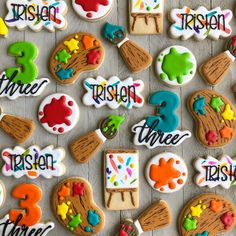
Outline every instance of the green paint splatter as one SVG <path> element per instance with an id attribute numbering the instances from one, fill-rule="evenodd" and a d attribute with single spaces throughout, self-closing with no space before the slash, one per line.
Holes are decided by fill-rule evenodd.
<path id="1" fill-rule="evenodd" d="M 183 226 L 186 231 L 190 231 L 197 228 L 197 220 L 192 218 L 185 218 L 184 223 L 183 221 Z"/>
<path id="2" fill-rule="evenodd" d="M 224 103 L 220 97 L 219 96 L 217 97 L 212 97 L 211 102 L 210 100 L 210 105 L 216 112 L 220 112 L 221 107 L 225 104 Z"/>
<path id="3" fill-rule="evenodd" d="M 171 81 L 177 80 L 178 83 L 181 84 L 184 82 L 184 76 L 185 76 L 192 73 L 192 68 L 193 70 L 194 64 L 190 61 L 191 57 L 191 54 L 187 52 L 180 54 L 175 47 L 171 48 L 169 54 L 165 55 L 163 59 L 162 67 L 163 73 L 160 74 L 161 79 L 167 79 L 167 78 Z"/>
<path id="4" fill-rule="evenodd" d="M 74 216 L 70 216 L 71 221 L 68 223 L 68 226 L 70 229 L 72 231 L 79 226 L 82 222 L 81 216 L 82 215 L 78 214 Z"/>
<path id="5" fill-rule="evenodd" d="M 72 58 L 70 57 L 72 56 L 68 53 L 67 52 L 64 48 L 63 50 L 61 50 L 58 52 L 57 53 L 55 56 L 55 60 L 60 61 L 58 62 L 62 62 L 66 64 L 68 63 L 68 59 Z"/>

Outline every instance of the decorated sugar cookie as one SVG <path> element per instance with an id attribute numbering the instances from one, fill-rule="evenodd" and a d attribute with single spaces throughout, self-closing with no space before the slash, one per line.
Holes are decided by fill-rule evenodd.
<path id="1" fill-rule="evenodd" d="M 1 107 L 0 108 L 0 129 L 1 129 L 7 134 L 19 143 L 23 143 L 27 141 L 31 136 L 34 132 L 35 128 L 35 125 L 33 121 L 29 119 L 20 117 L 19 116 L 11 115 L 3 113 L 3 111 Z"/>
<path id="2" fill-rule="evenodd" d="M 52 199 L 52 205 L 54 213 L 59 222 L 66 228 L 76 235 L 80 235 L 87 236 L 96 234 L 100 232 L 104 228 L 105 222 L 105 216 L 101 209 L 96 205 L 93 199 L 93 191 L 91 186 L 89 182 L 83 178 L 77 177 L 72 177 L 63 181 L 56 186 L 53 192 Z"/>
<path id="3" fill-rule="evenodd" d="M 104 154 L 104 160 L 105 166 L 104 164 L 105 180 L 105 204 L 107 209 L 112 210 L 121 210 L 134 209 L 139 207 L 139 155 L 137 150 L 107 150 Z"/>
<path id="4" fill-rule="evenodd" d="M 62 162 L 65 156 L 65 152 L 63 148 L 54 148 L 52 145 L 42 149 L 35 145 L 25 149 L 21 147 L 17 146 L 12 149 L 11 148 L 7 148 L 3 150 L 1 155 L 4 162 L 4 167 L 3 165 L 2 171 L 3 175 L 8 176 L 13 176 L 16 178 L 20 178 L 25 175 L 30 178 L 34 179 L 40 176 L 47 178 L 58 177 L 64 175 L 65 171 L 65 167 Z"/>
<path id="5" fill-rule="evenodd" d="M 188 83 L 194 78 L 196 71 L 197 63 L 195 57 L 192 52 L 188 49 L 184 47 L 180 46 L 171 46 L 162 51 L 157 58 L 156 63 L 156 68 L 157 74 L 160 78 L 166 85 L 175 87 L 178 86 L 183 86 Z"/>
<path id="6" fill-rule="evenodd" d="M 30 0 L 32 1 L 24 0 L 7 0 L 7 5 L 8 13 L 5 19 L 6 24 L 10 27 L 15 27 L 19 30 L 23 30 L 28 27 L 33 30 L 37 32 L 44 28 L 52 32 L 56 29 L 63 30 L 67 27 L 67 23 L 65 19 L 65 15 L 67 11 L 67 3 L 63 0 L 57 1 L 59 0 Z"/>
<path id="7" fill-rule="evenodd" d="M 170 225 L 172 220 L 171 219 L 171 213 L 169 208 L 166 202 L 162 200 L 153 204 L 142 213 L 136 220 L 130 219 L 125 219 L 121 222 L 119 230 L 115 235 L 116 236 L 138 236 L 142 234 L 143 233 L 154 230 L 157 230 L 163 227 Z"/>
<path id="8" fill-rule="evenodd" d="M 179 216 L 178 224 L 180 236 L 190 236 L 194 235 L 199 236 L 215 236 L 231 231 L 235 225 L 236 209 L 234 205 L 228 200 L 222 196 L 214 194 L 208 193 L 210 194 L 203 194 L 196 197 L 187 203 L 186 203 Z"/>
<path id="9" fill-rule="evenodd" d="M 43 78 L 37 79 L 38 75 L 38 69 L 34 61 L 36 60 L 38 54 L 38 50 L 36 45 L 30 42 L 25 41 L 23 42 L 18 42 L 11 44 L 8 48 L 8 55 L 16 57 L 16 63 L 19 65 L 16 67 L 12 67 L 5 69 L 5 71 L 0 74 L 0 97 L 6 97 L 11 100 L 16 99 L 20 97 L 37 96 L 43 92 L 45 88 L 51 81 L 47 78 Z"/>
<path id="10" fill-rule="evenodd" d="M 152 56 L 145 50 L 134 42 L 128 38 L 127 39 L 125 28 L 121 26 L 109 24 L 110 23 L 106 23 L 103 28 L 102 33 L 103 37 L 109 41 L 110 43 L 115 44 L 118 48 L 119 52 L 128 68 L 131 72 L 136 73 L 140 72 L 148 68 L 152 63 Z"/>
<path id="11" fill-rule="evenodd" d="M 73 157 L 80 163 L 85 163 L 87 162 L 99 151 L 103 144 L 107 139 L 109 140 L 115 138 L 120 128 L 126 117 L 122 116 L 110 115 L 101 121 L 98 129 L 94 131 L 92 131 L 86 134 L 74 141 L 69 145 L 69 148 Z"/>
<path id="12" fill-rule="evenodd" d="M 0 17 L 0 35 L 6 37 L 7 37 L 8 33 L 8 29 L 3 19 Z"/>
<path id="13" fill-rule="evenodd" d="M 3 182 L 0 180 L 0 209 L 2 207 L 5 201 L 6 195 L 6 190 Z"/>
<path id="14" fill-rule="evenodd" d="M 179 98 L 176 94 L 169 91 L 159 91 L 152 94 L 149 99 L 149 104 L 157 106 L 158 110 L 157 114 L 153 116 L 149 116 L 145 119 L 136 124 L 132 128 L 132 132 L 134 133 L 134 137 L 133 141 L 135 145 L 145 145 L 147 148 L 152 149 L 161 146 L 177 146 L 181 144 L 185 140 L 191 137 L 191 132 L 187 130 L 182 131 L 177 129 L 178 128 L 179 120 L 177 113 L 176 115 L 176 110 L 178 107 L 180 102 Z"/>
<path id="15" fill-rule="evenodd" d="M 71 84 L 75 83 L 79 76 L 82 72 L 91 71 L 98 69 L 102 65 L 104 58 L 105 53 L 102 44 L 98 38 L 91 34 L 83 32 L 78 32 L 67 37 L 59 44 L 53 52 L 50 59 L 49 70 L 50 68 L 51 73 L 58 83 L 65 84 Z"/>
<path id="16" fill-rule="evenodd" d="M 91 78 L 87 78 L 84 82 L 84 86 L 87 91 L 83 98 L 83 103 L 88 106 L 94 105 L 97 109 L 107 104 L 111 109 L 117 109 L 120 105 L 128 109 L 132 109 L 133 106 L 138 108 L 142 107 L 144 103 L 144 99 L 141 94 L 144 87 L 144 84 L 142 80 L 137 80 L 135 81 L 130 77 L 122 81 L 118 77 L 114 76 L 111 77 L 107 80 L 100 76 L 95 79 Z"/>
<path id="17" fill-rule="evenodd" d="M 130 30 L 129 30 L 131 34 L 158 34 L 162 33 L 163 29 L 164 6 L 164 0 L 129 0 L 129 9 L 130 13 L 129 18 L 129 24 Z"/>
<path id="18" fill-rule="evenodd" d="M 236 178 L 235 174 L 236 168 L 236 160 L 225 154 L 223 154 L 217 159 L 212 156 L 208 155 L 206 159 L 204 158 L 197 158 L 194 164 L 194 166 L 197 172 L 198 172 L 195 178 L 195 182 L 199 187 L 203 187 L 206 186 L 210 188 L 213 188 L 220 185 L 221 186 L 226 189 L 228 189 L 233 186 L 236 185 Z"/>
<path id="19" fill-rule="evenodd" d="M 236 111 L 233 105 L 230 100 L 223 95 L 213 90 L 199 90 L 201 91 L 194 92 L 189 98 L 188 106 L 189 110 L 196 121 L 196 135 L 199 141 L 205 146 L 209 148 L 217 148 L 222 147 L 229 143 L 235 137 L 236 131 Z"/>
<path id="20" fill-rule="evenodd" d="M 234 63 L 236 55 L 236 35 L 235 35 L 227 42 L 226 46 L 227 50 L 215 56 L 208 59 L 205 63 L 200 66 L 199 70 L 202 76 L 207 83 L 214 86 L 218 84 L 223 81 L 230 71 L 230 70 Z"/>
<path id="21" fill-rule="evenodd" d="M 186 40 L 192 37 L 198 40 L 203 40 L 208 37 L 214 40 L 218 40 L 220 38 L 226 38 L 230 36 L 232 32 L 231 25 L 230 27 L 230 22 L 233 16 L 232 10 L 227 9 L 222 11 L 220 7 L 217 7 L 211 10 L 207 10 L 204 6 L 200 6 L 197 10 L 193 10 L 186 6 L 181 9 L 173 9 L 170 13 L 170 21 L 174 23 L 170 26 L 170 35 L 174 38 L 181 38 L 182 40 Z"/>
<path id="22" fill-rule="evenodd" d="M 151 187 L 155 190 L 164 193 L 172 193 L 180 190 L 185 184 L 187 180 L 188 174 L 187 166 L 186 165 L 182 158 L 181 158 L 177 155 L 173 153 L 167 152 L 156 155 L 147 164 L 145 174 L 146 172 L 146 178 Z"/>
<path id="23" fill-rule="evenodd" d="M 110 12 L 112 8 L 113 2 L 113 0 L 72 0 L 72 5 L 77 14 L 84 19 L 90 21 L 95 21 L 100 20 L 107 16 Z"/>
<path id="24" fill-rule="evenodd" d="M 56 93 L 46 97 L 41 103 L 39 107 L 38 115 L 39 121 L 44 128 L 49 132 L 53 134 L 63 134 L 70 131 L 71 130 L 75 127 L 79 119 L 79 108 L 76 102 L 73 98 L 68 95 L 61 93 Z"/>

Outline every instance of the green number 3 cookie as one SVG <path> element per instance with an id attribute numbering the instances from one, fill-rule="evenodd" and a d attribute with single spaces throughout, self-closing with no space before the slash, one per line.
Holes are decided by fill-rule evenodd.
<path id="1" fill-rule="evenodd" d="M 35 60 L 38 54 L 38 50 L 36 46 L 32 43 L 28 42 L 18 42 L 11 44 L 8 49 L 8 54 L 16 57 L 16 63 L 22 66 L 18 68 L 10 68 L 6 69 L 6 75 L 7 77 L 12 79 L 12 82 L 25 84 L 29 84 L 30 83 L 37 78 L 38 74 L 38 70 L 36 65 L 34 64 L 34 60 Z"/>

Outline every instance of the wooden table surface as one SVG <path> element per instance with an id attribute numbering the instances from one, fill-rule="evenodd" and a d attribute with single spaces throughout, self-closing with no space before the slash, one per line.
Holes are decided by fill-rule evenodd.
<path id="1" fill-rule="evenodd" d="M 96 202 L 106 213 L 106 225 L 104 231 L 97 235 L 106 236 L 114 236 L 114 229 L 122 218 L 129 217 L 135 217 L 153 202 L 159 199 L 165 199 L 171 207 L 173 218 L 172 225 L 161 230 L 144 234 L 145 236 L 160 235 L 177 236 L 177 217 L 184 204 L 194 196 L 203 192 L 212 192 L 224 195 L 236 202 L 235 187 L 227 191 L 219 187 L 211 190 L 207 188 L 201 189 L 193 183 L 194 171 L 192 165 L 194 158 L 209 154 L 216 156 L 225 153 L 232 156 L 236 155 L 235 140 L 225 148 L 209 150 L 200 145 L 194 136 L 176 148 L 157 148 L 151 151 L 142 146 L 136 148 L 140 150 L 140 206 L 138 210 L 130 211 L 108 211 L 104 209 L 102 157 L 103 150 L 107 148 L 135 148 L 132 141 L 131 127 L 145 117 L 155 112 L 154 108 L 147 104 L 139 110 L 134 109 L 129 111 L 122 108 L 113 111 L 106 107 L 98 109 L 83 106 L 81 99 L 85 91 L 82 86 L 82 82 L 86 77 L 101 75 L 106 78 L 116 74 L 121 80 L 131 76 L 136 79 L 142 79 L 145 84 L 144 96 L 146 100 L 151 93 L 160 90 L 170 90 L 178 94 L 181 98 L 181 105 L 178 110 L 180 120 L 179 128 L 194 130 L 194 122 L 186 107 L 187 97 L 194 91 L 200 89 L 213 89 L 226 95 L 236 104 L 230 87 L 235 83 L 236 65 L 222 83 L 214 88 L 206 85 L 198 73 L 190 84 L 178 89 L 170 89 L 162 85 L 155 75 L 153 66 L 141 73 L 133 75 L 129 72 L 118 53 L 117 48 L 103 40 L 100 33 L 103 22 L 89 23 L 82 20 L 76 15 L 71 6 L 71 0 L 66 0 L 69 8 L 67 16 L 68 24 L 67 30 L 50 33 L 44 30 L 38 33 L 27 30 L 20 32 L 12 28 L 7 39 L 0 38 L 0 71 L 15 64 L 14 58 L 6 55 L 7 48 L 11 43 L 24 40 L 31 41 L 39 47 L 39 55 L 36 62 L 39 70 L 39 76 L 51 78 L 51 83 L 45 90 L 41 96 L 34 98 L 20 98 L 12 102 L 6 98 L 1 98 L 0 104 L 6 113 L 12 113 L 33 119 L 37 126 L 33 137 L 25 143 L 24 147 L 36 144 L 42 147 L 52 144 L 56 146 L 63 146 L 66 150 L 66 156 L 65 163 L 67 171 L 64 177 L 47 180 L 41 177 L 33 181 L 26 178 L 16 179 L 9 177 L 0 177 L 5 183 L 7 190 L 7 199 L 5 205 L 0 211 L 0 216 L 4 216 L 10 208 L 17 207 L 17 201 L 11 197 L 11 191 L 17 184 L 25 182 L 34 182 L 43 189 L 43 198 L 40 204 L 43 212 L 42 221 L 53 220 L 56 226 L 54 230 L 47 235 L 52 236 L 65 236 L 68 232 L 57 221 L 52 212 L 50 202 L 52 189 L 57 182 L 67 177 L 74 176 L 80 176 L 88 179 L 92 185 L 95 192 L 94 197 Z M 106 51 L 105 62 L 98 71 L 82 74 L 75 84 L 70 86 L 59 86 L 51 76 L 48 69 L 48 60 L 56 44 L 69 34 L 80 31 L 87 31 L 96 35 L 103 41 Z M 164 34 L 152 36 L 128 36 L 148 50 L 155 58 L 162 49 L 172 45 L 182 45 L 190 49 L 196 55 L 198 65 L 209 57 L 223 51 L 225 40 L 214 41 L 208 40 L 197 42 L 192 39 L 184 41 L 170 39 L 168 35 L 169 22 L 167 18 L 168 12 L 173 8 L 182 7 L 186 5 L 193 8 L 203 5 L 210 9 L 219 5 L 223 9 L 229 8 L 235 13 L 235 0 L 165 0 L 165 7 Z M 189 169 L 189 178 L 184 188 L 175 194 L 161 194 L 152 190 L 145 180 L 144 173 L 144 168 L 148 160 L 157 154 L 166 150 L 178 153 L 186 162 Z M 79 105 L 80 109 L 80 119 L 78 124 L 72 131 L 60 136 L 50 134 L 44 130 L 37 120 L 37 110 L 40 103 L 46 96 L 55 92 L 63 92 L 72 95 Z M 68 151 L 68 143 L 83 134 L 96 128 L 100 120 L 111 113 L 126 115 L 126 121 L 116 138 L 106 143 L 104 147 L 88 164 L 80 165 L 73 159 Z M 109 22 L 126 26 L 128 21 L 128 0 L 115 0 L 111 14 L 105 19 Z M 1 132 L 0 137 L 0 149 L 16 146 L 15 142 Z M 0 0 L 0 17 L 6 17 L 6 0 Z M 232 28 L 235 33 L 236 21 L 235 17 L 231 23 Z M 236 227 L 233 232 L 226 234 L 232 236 L 236 234 Z"/>

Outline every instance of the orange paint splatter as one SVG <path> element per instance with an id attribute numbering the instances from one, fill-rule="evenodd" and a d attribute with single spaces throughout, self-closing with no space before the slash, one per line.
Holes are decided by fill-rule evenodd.
<path id="1" fill-rule="evenodd" d="M 179 184 L 183 184 L 184 181 L 182 179 L 178 179 L 180 180 L 177 180 L 178 185 Z"/>
<path id="2" fill-rule="evenodd" d="M 82 40 L 84 47 L 86 50 L 94 47 L 94 43 L 95 39 L 92 37 L 85 35 Z"/>
<path id="3" fill-rule="evenodd" d="M 212 200 L 210 203 L 210 209 L 214 212 L 219 212 L 223 209 L 223 205 L 222 201 L 218 200 L 220 201 Z"/>
<path id="4" fill-rule="evenodd" d="M 60 198 L 60 200 L 63 200 L 65 197 L 70 195 L 70 188 L 69 188 L 64 185 L 63 185 L 59 191 L 58 190 L 58 195 Z"/>

